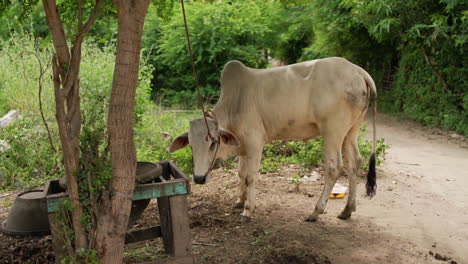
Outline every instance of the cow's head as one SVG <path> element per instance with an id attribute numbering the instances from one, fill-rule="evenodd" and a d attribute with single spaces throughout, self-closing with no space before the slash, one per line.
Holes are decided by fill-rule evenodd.
<path id="1" fill-rule="evenodd" d="M 210 171 L 216 159 L 223 156 L 223 154 L 227 146 L 234 146 L 238 147 L 240 144 L 238 138 L 230 132 L 219 126 L 215 120 L 211 118 L 207 118 L 208 125 L 213 138 L 209 137 L 204 118 L 199 118 L 191 121 L 189 131 L 175 138 L 171 144 L 169 150 L 171 153 L 185 147 L 190 144 L 192 149 L 193 161 L 193 174 L 195 183 L 200 184 L 206 183 Z"/>

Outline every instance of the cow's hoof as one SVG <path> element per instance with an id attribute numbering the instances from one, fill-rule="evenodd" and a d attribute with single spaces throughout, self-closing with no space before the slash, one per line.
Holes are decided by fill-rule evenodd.
<path id="1" fill-rule="evenodd" d="M 342 220 L 346 220 L 350 218 L 351 216 L 351 212 L 343 212 L 341 213 L 336 217 Z"/>
<path id="2" fill-rule="evenodd" d="M 305 219 L 305 222 L 316 222 L 318 220 L 318 216 L 314 216 L 312 215 L 308 217 Z"/>
<path id="3" fill-rule="evenodd" d="M 249 223 L 251 221 L 251 217 L 242 215 L 240 217 L 240 221 L 243 223 Z"/>

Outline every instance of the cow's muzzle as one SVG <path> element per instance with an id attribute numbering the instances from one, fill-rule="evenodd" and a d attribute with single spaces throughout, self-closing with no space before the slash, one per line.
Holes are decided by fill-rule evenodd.
<path id="1" fill-rule="evenodd" d="M 197 184 L 205 184 L 207 181 L 207 175 L 200 176 L 194 175 L 194 182 Z"/>

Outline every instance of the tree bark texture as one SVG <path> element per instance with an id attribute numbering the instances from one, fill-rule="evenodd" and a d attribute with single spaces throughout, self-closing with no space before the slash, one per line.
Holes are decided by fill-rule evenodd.
<path id="1" fill-rule="evenodd" d="M 75 248 L 82 249 L 87 247 L 87 238 L 86 233 L 82 226 L 81 219 L 83 215 L 83 208 L 79 200 L 79 191 L 76 176 L 78 172 L 79 158 L 79 138 L 81 126 L 79 88 L 79 70 L 81 58 L 81 42 L 75 42 L 70 52 L 68 46 L 62 23 L 60 18 L 55 0 L 43 0 L 43 5 L 56 53 L 52 60 L 56 108 L 56 119 L 58 124 L 63 153 L 64 164 L 67 181 L 67 188 L 73 208 L 72 215 L 73 227 L 75 235 Z"/>
<path id="2" fill-rule="evenodd" d="M 109 143 L 110 147 L 112 174 L 109 192 L 102 195 L 102 202 L 97 224 L 96 241 L 99 259 L 103 263 L 122 263 L 124 248 L 124 241 L 127 228 L 135 182 L 136 166 L 136 153 L 133 132 L 133 112 L 139 69 L 141 43 L 144 21 L 149 4 L 149 0 L 114 0 L 118 15 L 118 28 L 116 60 L 108 118 Z"/>
<path id="3" fill-rule="evenodd" d="M 88 241 L 86 233 L 81 222 L 84 211 L 79 199 L 79 189 L 76 177 L 79 172 L 79 162 L 80 148 L 79 150 L 81 123 L 79 84 L 79 74 L 81 59 L 82 43 L 85 35 L 90 29 L 95 20 L 98 15 L 98 11 L 104 2 L 104 0 L 96 0 L 92 13 L 84 25 L 82 23 L 82 12 L 78 12 L 78 32 L 73 41 L 71 50 L 69 49 L 65 33 L 57 5 L 55 0 L 43 0 L 42 2 L 55 50 L 55 54 L 52 61 L 56 108 L 56 115 L 62 147 L 67 186 L 67 190 L 73 207 L 72 215 L 73 227 L 75 238 L 74 245 L 77 250 L 87 248 Z M 82 2 L 78 0 L 78 9 L 82 11 Z"/>

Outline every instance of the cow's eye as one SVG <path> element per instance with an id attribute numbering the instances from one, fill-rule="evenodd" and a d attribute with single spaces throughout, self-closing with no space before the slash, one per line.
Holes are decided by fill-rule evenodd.
<path id="1" fill-rule="evenodd" d="M 215 142 L 212 142 L 209 149 L 211 150 L 209 151 L 213 151 L 215 148 Z"/>

